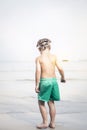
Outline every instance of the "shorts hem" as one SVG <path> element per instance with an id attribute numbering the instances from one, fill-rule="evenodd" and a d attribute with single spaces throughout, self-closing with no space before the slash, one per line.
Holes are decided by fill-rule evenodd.
<path id="1" fill-rule="evenodd" d="M 60 101 L 60 99 L 53 99 L 55 100 L 51 99 L 47 100 L 41 99 L 39 99 L 37 100 L 46 102 L 53 101 Z"/>
<path id="2" fill-rule="evenodd" d="M 38 100 L 46 102 L 50 101 L 48 100 L 42 99 L 38 99 Z"/>

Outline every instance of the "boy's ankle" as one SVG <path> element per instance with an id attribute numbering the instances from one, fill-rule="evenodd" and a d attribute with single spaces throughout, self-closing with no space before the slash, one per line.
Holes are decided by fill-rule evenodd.
<path id="1" fill-rule="evenodd" d="M 42 123 L 48 125 L 48 121 L 45 121 Z"/>

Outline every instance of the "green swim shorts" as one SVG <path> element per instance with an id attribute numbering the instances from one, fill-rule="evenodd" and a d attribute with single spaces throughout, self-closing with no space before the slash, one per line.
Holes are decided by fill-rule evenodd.
<path id="1" fill-rule="evenodd" d="M 38 94 L 38 100 L 44 101 L 48 101 L 47 102 L 51 100 L 55 101 L 59 101 L 60 100 L 60 96 L 59 87 L 57 81 L 57 79 L 55 78 L 41 78 L 40 81 L 39 86 L 40 92 Z"/>

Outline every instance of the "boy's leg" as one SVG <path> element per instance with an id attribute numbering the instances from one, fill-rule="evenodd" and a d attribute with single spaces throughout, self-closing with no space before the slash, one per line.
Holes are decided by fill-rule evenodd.
<path id="1" fill-rule="evenodd" d="M 42 116 L 43 121 L 42 124 L 41 124 L 36 127 L 40 129 L 43 128 L 47 128 L 48 126 L 47 113 L 45 105 L 45 103 L 46 102 L 42 101 L 39 100 L 38 102 L 40 111 Z"/>
<path id="2" fill-rule="evenodd" d="M 56 110 L 55 106 L 54 101 L 49 101 L 48 104 L 49 108 L 50 120 L 50 125 L 48 125 L 52 128 L 55 128 L 55 120 Z"/>

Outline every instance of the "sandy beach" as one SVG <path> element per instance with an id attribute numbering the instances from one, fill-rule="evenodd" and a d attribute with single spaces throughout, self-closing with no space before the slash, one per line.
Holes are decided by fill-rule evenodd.
<path id="1" fill-rule="evenodd" d="M 0 130 L 15 130 L 19 129 L 23 130 L 27 130 L 31 129 L 34 130 L 38 129 L 36 127 L 37 124 L 41 123 L 41 117 L 38 106 L 37 99 L 37 95 L 34 90 L 34 80 L 29 80 L 28 77 L 30 74 L 28 75 L 27 71 L 25 71 L 25 75 L 22 71 L 18 71 L 15 73 L 9 70 L 10 71 L 6 71 L 6 70 L 2 72 L 1 71 L 0 78 L 1 76 L 0 83 Z M 55 130 L 78 130 L 76 129 L 82 130 L 86 130 L 87 128 L 87 82 L 86 78 L 78 77 L 78 79 L 76 79 L 76 74 L 75 77 L 75 79 L 69 76 L 69 73 L 66 73 L 67 82 L 64 84 L 60 83 L 60 82 L 58 79 L 60 89 L 61 97 L 61 101 L 57 102 L 55 102 L 56 104 L 57 115 L 56 116 L 56 126 Z M 77 73 L 74 71 L 72 71 L 72 73 L 74 75 L 73 73 Z M 46 104 L 47 110 L 48 112 L 48 107 Z M 46 129 L 50 130 L 50 128 L 48 128 Z M 86 72 L 84 72 L 83 77 L 85 73 Z M 49 115 L 48 113 L 48 117 L 49 119 Z M 20 73 L 21 72 L 21 74 L 17 74 Z"/>

